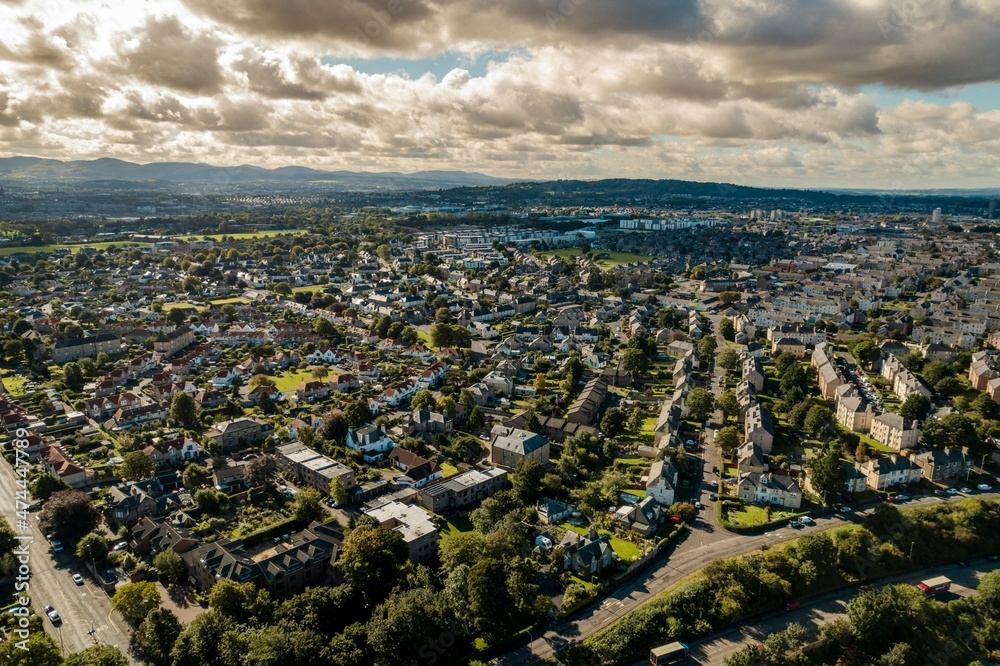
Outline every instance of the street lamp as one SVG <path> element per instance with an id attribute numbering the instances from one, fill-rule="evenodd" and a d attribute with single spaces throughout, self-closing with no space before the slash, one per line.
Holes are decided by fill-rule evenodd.
<path id="1" fill-rule="evenodd" d="M 915 545 L 915 541 L 911 542 L 911 547 L 909 553 L 909 561 L 912 562 L 912 557 L 913 549 Z"/>

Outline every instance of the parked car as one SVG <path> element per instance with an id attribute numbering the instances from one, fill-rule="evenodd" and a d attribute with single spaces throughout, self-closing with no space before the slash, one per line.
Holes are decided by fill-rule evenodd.
<path id="1" fill-rule="evenodd" d="M 695 508 L 698 509 L 702 509 L 703 507 L 704 506 L 700 503 L 701 502 L 696 500 L 694 503 Z"/>
<path id="2" fill-rule="evenodd" d="M 945 492 L 949 495 L 956 495 L 958 494 L 958 490 L 954 488 L 948 488 Z"/>
<path id="3" fill-rule="evenodd" d="M 970 488 L 966 487 L 962 487 L 959 491 L 966 494 L 970 494 L 974 491 Z"/>
<path id="4" fill-rule="evenodd" d="M 905 501 L 909 499 L 909 496 L 904 494 L 900 494 L 896 496 L 897 501 Z"/>
<path id="5" fill-rule="evenodd" d="M 718 482 L 717 480 L 713 480 L 710 485 L 714 488 L 718 488 Z"/>
<path id="6" fill-rule="evenodd" d="M 815 521 L 810 517 L 808 516 L 804 516 L 798 521 L 804 525 L 814 525 Z"/>
<path id="7" fill-rule="evenodd" d="M 76 585 L 81 586 L 84 584 L 84 580 L 82 576 L 78 573 L 74 573 L 72 577 L 73 580 Z"/>
<path id="8" fill-rule="evenodd" d="M 977 486 L 977 489 L 981 491 L 988 491 L 992 490 L 992 487 L 988 484 L 982 483 Z"/>
<path id="9" fill-rule="evenodd" d="M 51 533 L 45 537 L 50 541 L 53 551 L 57 553 L 63 551 L 63 545 L 60 540 L 56 539 Z"/>
<path id="10" fill-rule="evenodd" d="M 842 513 L 850 513 L 851 511 L 850 507 L 846 506 L 841 506 L 838 510 Z"/>
<path id="11" fill-rule="evenodd" d="M 718 498 L 717 494 L 715 493 L 710 493 L 709 495 L 709 499 L 712 501 L 716 501 Z"/>
<path id="12" fill-rule="evenodd" d="M 128 547 L 128 543 L 125 541 L 120 541 L 113 546 L 112 550 L 115 551 L 120 551 L 125 549 Z"/>
<path id="13" fill-rule="evenodd" d="M 785 607 L 785 611 L 792 611 L 800 609 L 800 602 L 796 600 L 786 602 Z"/>

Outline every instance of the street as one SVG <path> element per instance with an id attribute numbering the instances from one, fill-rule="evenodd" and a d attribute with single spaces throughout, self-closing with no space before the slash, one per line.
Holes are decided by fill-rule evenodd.
<path id="1" fill-rule="evenodd" d="M 34 538 L 30 545 L 30 596 L 35 613 L 42 618 L 45 629 L 60 646 L 63 655 L 82 650 L 99 643 L 116 646 L 128 656 L 128 629 L 120 618 L 112 615 L 110 600 L 100 588 L 92 583 L 90 574 L 67 549 L 57 554 L 52 552 L 47 541 L 37 525 L 38 513 L 29 513 L 30 531 Z M 16 479 L 12 467 L 4 460 L 0 465 L 0 513 L 12 526 L 16 525 L 15 501 Z M 53 606 L 62 618 L 61 624 L 55 627 L 43 612 L 46 604 Z M 80 573 L 85 581 L 83 586 L 77 586 L 72 579 L 73 573 Z"/>

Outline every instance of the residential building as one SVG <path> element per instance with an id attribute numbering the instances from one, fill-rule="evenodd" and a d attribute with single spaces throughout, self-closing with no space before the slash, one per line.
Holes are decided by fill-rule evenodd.
<path id="1" fill-rule="evenodd" d="M 678 478 L 678 470 L 667 460 L 657 460 L 652 465 L 646 479 L 646 492 L 648 497 L 653 497 L 660 504 L 668 507 L 674 504 Z"/>
<path id="2" fill-rule="evenodd" d="M 370 463 L 382 461 L 385 454 L 395 448 L 396 444 L 387 434 L 382 427 L 371 424 L 358 428 L 350 430 L 346 438 L 346 445 L 351 448 L 362 452 L 365 461 Z"/>
<path id="3" fill-rule="evenodd" d="M 396 501 L 389 501 L 363 511 L 367 515 L 371 516 L 381 524 L 399 533 L 408 549 L 410 562 L 423 563 L 436 556 L 438 543 L 438 531 L 427 512 L 415 506 Z"/>
<path id="4" fill-rule="evenodd" d="M 241 448 L 260 443 L 273 431 L 270 424 L 249 418 L 240 418 L 234 420 L 217 423 L 204 434 L 205 439 L 214 442 L 220 451 L 226 452 L 234 448 Z"/>
<path id="5" fill-rule="evenodd" d="M 550 444 L 548 440 L 540 435 L 516 428 L 499 425 L 495 425 L 491 432 L 491 464 L 513 469 L 521 459 L 532 459 L 544 464 L 548 463 L 550 451 Z"/>
<path id="6" fill-rule="evenodd" d="M 956 448 L 934 449 L 916 454 L 912 458 L 913 462 L 921 469 L 923 478 L 939 483 L 965 479 L 973 468 L 973 460 L 970 455 L 967 447 Z"/>
<path id="7" fill-rule="evenodd" d="M 425 487 L 420 494 L 421 505 L 435 513 L 442 513 L 449 510 L 460 509 L 478 502 L 489 497 L 507 486 L 507 472 L 497 467 L 491 467 L 483 470 L 471 470 L 435 484 Z"/>
<path id="8" fill-rule="evenodd" d="M 897 451 L 916 447 L 918 443 L 919 431 L 916 422 L 911 422 L 898 414 L 890 412 L 886 412 L 873 418 L 870 433 L 872 438 L 880 443 Z"/>
<path id="9" fill-rule="evenodd" d="M 741 475 L 737 487 L 737 495 L 746 502 L 762 505 L 768 504 L 796 509 L 801 506 L 802 498 L 802 491 L 797 481 L 789 476 L 777 474 L 750 472 Z"/>
<path id="10" fill-rule="evenodd" d="M 56 341 L 51 352 L 52 360 L 58 365 L 88 357 L 93 358 L 103 351 L 110 355 L 119 354 L 122 350 L 122 344 L 118 335 L 111 333 L 101 333 L 96 335 L 65 339 Z"/>
<path id="11" fill-rule="evenodd" d="M 331 486 L 339 478 L 348 494 L 357 486 L 355 475 L 352 469 L 308 447 L 303 442 L 295 441 L 276 447 L 275 454 L 279 468 L 288 475 L 314 488 L 325 495 L 329 495 Z"/>
<path id="12" fill-rule="evenodd" d="M 878 490 L 885 490 L 891 486 L 916 482 L 921 478 L 921 468 L 905 456 L 890 455 L 871 459 L 858 465 L 858 469 L 865 476 L 867 488 Z"/>

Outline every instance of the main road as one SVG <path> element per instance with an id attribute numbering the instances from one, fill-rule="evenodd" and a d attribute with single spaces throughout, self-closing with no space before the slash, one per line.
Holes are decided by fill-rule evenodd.
<path id="1" fill-rule="evenodd" d="M 64 655 L 85 649 L 96 644 L 108 644 L 119 648 L 123 654 L 128 655 L 129 633 L 122 620 L 113 616 L 109 598 L 99 587 L 91 582 L 90 574 L 74 555 L 66 551 L 54 553 L 37 524 L 38 513 L 28 513 L 29 533 L 33 538 L 29 547 L 29 564 L 31 572 L 29 593 L 34 610 L 43 620 L 45 630 L 53 637 Z M 18 528 L 15 499 L 17 489 L 15 472 L 7 460 L 0 460 L 0 513 L 19 535 L 25 532 Z M 53 625 L 44 612 L 44 605 L 52 605 L 63 619 L 59 625 Z M 72 580 L 73 573 L 80 573 L 84 578 L 84 584 L 78 587 Z"/>

